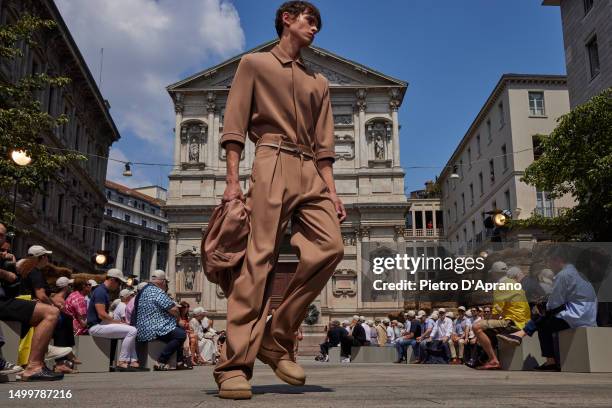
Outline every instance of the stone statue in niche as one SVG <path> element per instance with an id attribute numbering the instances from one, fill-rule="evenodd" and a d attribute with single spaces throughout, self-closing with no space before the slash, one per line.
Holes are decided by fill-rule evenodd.
<path id="1" fill-rule="evenodd" d="M 185 273 L 185 290 L 192 291 L 194 286 L 195 274 L 192 267 L 190 265 Z"/>
<path id="2" fill-rule="evenodd" d="M 198 162 L 199 160 L 199 145 L 196 140 L 192 140 L 189 146 L 189 161 L 192 162 Z"/>
<path id="3" fill-rule="evenodd" d="M 375 149 L 375 158 L 379 160 L 383 160 L 385 158 L 384 147 L 384 142 L 380 134 L 378 134 L 375 139 L 374 147 Z"/>

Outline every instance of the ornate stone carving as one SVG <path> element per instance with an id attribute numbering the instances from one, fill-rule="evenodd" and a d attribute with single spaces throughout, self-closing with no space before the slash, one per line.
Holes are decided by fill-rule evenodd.
<path id="1" fill-rule="evenodd" d="M 353 84 L 358 82 L 337 72 L 308 60 L 303 60 L 306 67 L 315 72 L 320 73 L 326 77 L 331 84 L 338 85 Z"/>
<path id="2" fill-rule="evenodd" d="M 208 113 L 214 113 L 216 108 L 215 97 L 215 93 L 213 92 L 208 92 L 207 95 L 206 109 Z"/>
<path id="3" fill-rule="evenodd" d="M 360 227 L 358 231 L 359 236 L 361 239 L 366 238 L 370 239 L 370 227 L 368 226 L 363 226 L 365 227 Z"/>
<path id="4" fill-rule="evenodd" d="M 196 140 L 192 140 L 189 146 L 189 162 L 195 162 L 199 161 L 199 145 Z"/>
<path id="5" fill-rule="evenodd" d="M 375 154 L 375 158 L 379 160 L 381 160 L 385 159 L 385 145 L 383 140 L 380 134 L 378 134 L 375 138 L 374 142 Z"/>
<path id="6" fill-rule="evenodd" d="M 181 124 L 181 141 L 184 143 L 188 142 L 190 143 L 205 143 L 207 138 L 207 127 L 204 123 L 200 122 L 192 122 L 188 123 Z"/>
<path id="7" fill-rule="evenodd" d="M 390 140 L 392 135 L 392 129 L 391 122 L 383 119 L 379 119 L 368 122 L 367 129 L 366 133 L 369 139 L 375 141 L 380 136 L 383 140 Z"/>
<path id="8" fill-rule="evenodd" d="M 397 226 L 394 226 L 395 237 L 393 238 L 396 240 L 400 237 L 404 237 L 405 235 L 405 227 L 400 225 L 395 225 Z"/>
<path id="9" fill-rule="evenodd" d="M 333 115 L 334 123 L 335 125 L 344 126 L 352 126 L 353 124 L 353 115 L 349 114 L 335 114 Z"/>
<path id="10" fill-rule="evenodd" d="M 348 135 L 335 135 L 335 154 L 336 160 L 350 160 L 354 159 L 355 155 L 354 140 L 352 136 Z"/>
<path id="11" fill-rule="evenodd" d="M 357 107 L 360 112 L 365 112 L 365 111 L 367 107 L 366 100 L 367 94 L 367 90 L 363 88 L 361 88 L 356 91 L 356 95 L 357 99 L 356 104 Z"/>
<path id="12" fill-rule="evenodd" d="M 334 296 L 339 297 L 354 297 L 357 293 L 357 274 L 354 270 L 350 269 L 337 269 L 334 273 L 332 277 L 332 292 Z"/>
<path id="13" fill-rule="evenodd" d="M 399 89 L 395 88 L 391 88 L 389 92 L 390 100 L 389 104 L 391 112 L 395 111 L 396 113 L 401 103 L 400 100 L 400 93 Z"/>
<path id="14" fill-rule="evenodd" d="M 184 109 L 184 105 L 183 94 L 179 93 L 174 93 L 173 95 L 174 103 L 175 113 L 182 113 Z"/>
<path id="15" fill-rule="evenodd" d="M 356 244 L 356 238 L 355 233 L 347 233 L 342 235 L 343 244 L 346 246 L 355 246 Z"/>

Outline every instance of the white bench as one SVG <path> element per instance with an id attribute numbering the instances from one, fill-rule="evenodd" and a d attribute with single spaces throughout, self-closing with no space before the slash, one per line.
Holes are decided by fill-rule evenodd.
<path id="1" fill-rule="evenodd" d="M 531 370 L 544 363 L 546 359 L 541 356 L 541 351 L 537 335 L 531 336 L 533 337 L 525 336 L 522 340 L 521 346 L 515 347 L 503 341 L 498 341 L 498 357 L 503 370 L 516 371 Z"/>
<path id="2" fill-rule="evenodd" d="M 85 335 L 80 336 L 75 336 L 75 343 L 74 350 L 82 364 L 77 367 L 79 372 L 90 373 L 109 372 L 110 367 L 113 363 L 112 358 L 113 354 L 111 348 L 112 339 Z"/>
<path id="3" fill-rule="evenodd" d="M 340 363 L 341 359 L 341 351 L 340 346 L 335 346 L 337 347 L 330 347 L 328 351 L 329 361 L 331 363 Z"/>
<path id="4" fill-rule="evenodd" d="M 365 347 L 351 347 L 351 362 L 358 363 L 391 363 L 397 360 L 397 352 L 395 347 L 363 346 Z M 409 353 L 412 353 L 411 347 L 409 347 Z"/>
<path id="5" fill-rule="evenodd" d="M 560 365 L 563 372 L 612 373 L 612 350 L 610 347 L 610 339 L 612 339 L 612 327 L 581 327 L 583 328 L 568 329 L 558 332 L 559 342 Z"/>
<path id="6" fill-rule="evenodd" d="M 153 369 L 154 365 L 156 364 L 161 353 L 167 344 L 159 340 L 154 340 L 149 342 L 137 342 L 137 346 L 136 348 L 139 362 L 142 367 Z M 176 352 L 173 353 L 168 362 L 171 369 L 175 369 L 177 364 Z"/>

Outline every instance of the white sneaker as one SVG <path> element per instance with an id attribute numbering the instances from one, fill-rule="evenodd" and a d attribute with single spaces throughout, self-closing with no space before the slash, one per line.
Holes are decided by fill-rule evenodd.
<path id="1" fill-rule="evenodd" d="M 329 362 L 329 356 L 328 353 L 325 357 L 324 362 Z"/>
<path id="2" fill-rule="evenodd" d="M 2 358 L 0 358 L 0 375 L 16 374 L 21 372 L 25 370 L 20 366 L 14 364 L 7 361 Z"/>
<path id="3" fill-rule="evenodd" d="M 350 362 L 350 357 L 346 357 L 348 358 L 343 358 L 341 361 L 341 363 L 350 363 L 351 361 Z"/>
<path id="4" fill-rule="evenodd" d="M 45 360 L 52 360 L 64 357 L 71 353 L 73 348 L 69 347 L 59 347 L 51 345 L 48 345 L 48 350 L 45 356 Z"/>

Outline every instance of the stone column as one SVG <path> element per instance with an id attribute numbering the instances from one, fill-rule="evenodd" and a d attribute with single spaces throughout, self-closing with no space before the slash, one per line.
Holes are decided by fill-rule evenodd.
<path id="1" fill-rule="evenodd" d="M 184 107 L 182 94 L 178 93 L 174 95 L 175 111 L 176 115 L 175 128 L 175 135 L 174 158 L 174 165 L 180 165 L 181 159 L 181 126 L 183 115 L 183 109 Z"/>
<path id="2" fill-rule="evenodd" d="M 393 167 L 400 167 L 400 153 L 399 134 L 398 111 L 398 105 L 394 103 L 391 103 L 392 127 L 392 138 L 393 160 Z"/>
<path id="3" fill-rule="evenodd" d="M 412 229 L 411 233 L 413 237 L 415 236 L 416 222 L 415 210 L 413 210 L 411 211 L 412 223 Z"/>
<path id="4" fill-rule="evenodd" d="M 101 249 L 103 252 L 106 248 L 105 249 L 106 244 L 106 240 L 105 238 L 106 234 L 106 230 L 104 229 L 102 229 L 101 234 Z M 94 231 L 94 235 L 96 233 L 95 229 Z"/>
<path id="5" fill-rule="evenodd" d="M 137 237 L 136 240 L 136 246 L 134 262 L 133 270 L 133 274 L 139 278 L 140 278 L 141 272 L 141 264 L 142 246 L 142 242 L 141 237 Z"/>
<path id="6" fill-rule="evenodd" d="M 360 149 L 360 166 L 363 168 L 367 167 L 368 163 L 367 162 L 368 159 L 367 148 L 366 129 L 365 124 L 365 112 L 367 107 L 366 102 L 367 91 L 364 89 L 359 89 L 357 92 L 357 104 L 359 111 L 359 127 Z"/>
<path id="7" fill-rule="evenodd" d="M 119 232 L 118 239 L 118 246 L 115 264 L 115 267 L 122 270 L 123 268 L 123 264 L 124 244 L 124 235 L 120 233 Z"/>
<path id="8" fill-rule="evenodd" d="M 354 132 L 354 154 L 355 158 L 354 160 L 355 164 L 355 168 L 361 168 L 361 144 L 365 143 L 365 141 L 362 141 L 360 132 L 359 111 L 357 106 L 355 106 L 355 109 L 352 115 L 353 116 Z"/>
<path id="9" fill-rule="evenodd" d="M 433 231 L 434 236 L 437 236 L 437 230 L 436 213 L 436 208 L 434 207 L 432 211 L 432 215 Z"/>
<path id="10" fill-rule="evenodd" d="M 150 272 L 149 277 L 157 268 L 157 249 L 158 243 L 159 242 L 155 241 L 152 244 L 152 255 L 149 268 Z"/>
<path id="11" fill-rule="evenodd" d="M 168 260 L 167 275 L 170 281 L 169 286 L 169 292 L 172 296 L 176 294 L 176 282 L 177 278 L 176 269 L 177 240 L 177 230 L 173 228 L 168 230 L 169 234 Z"/>
<path id="12" fill-rule="evenodd" d="M 355 233 L 356 255 L 357 279 L 356 283 L 357 289 L 357 309 L 359 310 L 362 306 L 362 293 L 361 295 L 362 287 L 361 283 L 364 270 L 363 272 L 362 249 L 362 241 L 361 232 L 359 228 L 355 228 L 354 233 Z"/>
<path id="13" fill-rule="evenodd" d="M 207 97 L 207 101 L 206 108 L 208 113 L 207 128 L 207 157 L 205 163 L 207 168 L 212 167 L 213 165 L 214 157 L 216 149 L 214 143 L 215 143 L 214 136 L 214 122 L 216 105 L 215 102 L 215 96 L 214 92 L 208 92 Z"/>

